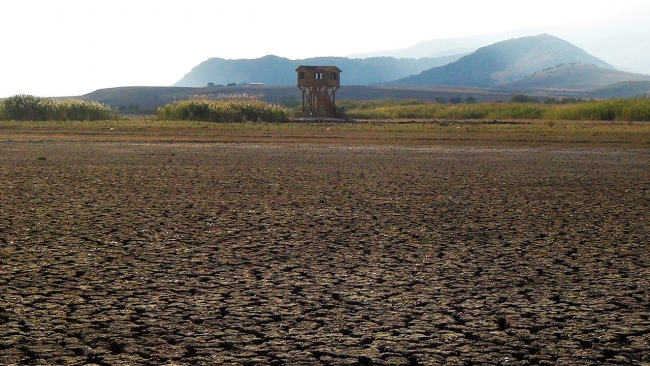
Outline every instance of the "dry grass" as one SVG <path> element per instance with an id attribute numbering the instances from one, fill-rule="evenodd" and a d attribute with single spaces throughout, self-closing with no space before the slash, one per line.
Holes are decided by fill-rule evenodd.
<path id="1" fill-rule="evenodd" d="M 482 121 L 478 120 L 456 121 L 428 120 L 370 120 L 348 123 L 216 123 L 189 121 L 160 121 L 149 118 L 130 118 L 117 121 L 79 122 L 30 122 L 0 121 L 0 140 L 80 140 L 103 141 L 154 141 L 217 142 L 298 142 L 420 145 L 450 144 L 493 145 L 504 144 L 513 145 L 554 145 L 591 146 L 595 145 L 641 147 L 650 147 L 650 123 L 638 122 L 558 121 Z"/>
<path id="2" fill-rule="evenodd" d="M 417 100 L 400 100 L 353 102 L 342 102 L 341 105 L 345 107 L 347 113 L 354 118 L 373 118 L 378 119 L 401 118 L 471 119 L 530 119 L 534 120 L 611 121 L 650 121 L 650 99 L 642 98 L 630 98 L 632 99 L 593 100 L 563 105 L 530 103 L 491 103 L 469 104 L 442 104 Z M 532 99 L 524 95 L 517 95 L 513 99 L 520 96 L 520 100 L 530 101 Z"/>

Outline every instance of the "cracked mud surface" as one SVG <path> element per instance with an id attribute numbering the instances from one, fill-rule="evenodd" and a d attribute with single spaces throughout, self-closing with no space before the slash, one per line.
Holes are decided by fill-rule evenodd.
<path id="1" fill-rule="evenodd" d="M 425 148 L 250 144 L 151 144 L 44 142 L 0 142 L 0 364 L 92 364 L 395 365 L 473 364 L 542 365 L 641 364 L 650 362 L 650 210 L 650 150 L 438 147 Z"/>

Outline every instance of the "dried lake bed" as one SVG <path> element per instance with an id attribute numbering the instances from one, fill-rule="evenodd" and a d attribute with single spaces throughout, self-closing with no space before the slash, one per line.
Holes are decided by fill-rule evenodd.
<path id="1" fill-rule="evenodd" d="M 12 141 L 0 141 L 0 364 L 118 365 L 122 364 L 397 365 L 471 364 L 544 365 L 641 364 L 650 362 L 650 149 L 589 146 L 408 146 L 357 144 L 269 143 L 189 143 L 118 141 Z"/>

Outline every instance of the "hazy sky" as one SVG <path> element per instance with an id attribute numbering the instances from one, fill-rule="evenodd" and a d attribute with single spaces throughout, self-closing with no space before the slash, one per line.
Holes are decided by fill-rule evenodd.
<path id="1" fill-rule="evenodd" d="M 2 39 L 0 58 L 0 97 L 23 93 L 45 96 L 77 95 L 108 87 L 142 85 L 170 85 L 177 81 L 194 66 L 211 57 L 236 58 L 255 58 L 270 54 L 296 59 L 319 56 L 342 56 L 357 53 L 407 47 L 425 40 L 493 33 L 523 28 L 583 24 L 604 20 L 649 4 L 650 0 L 550 0 L 540 1 L 502 0 L 421 1 L 409 0 L 390 1 L 372 0 L 208 0 L 159 1 L 117 0 L 0 0 L 0 32 Z"/>

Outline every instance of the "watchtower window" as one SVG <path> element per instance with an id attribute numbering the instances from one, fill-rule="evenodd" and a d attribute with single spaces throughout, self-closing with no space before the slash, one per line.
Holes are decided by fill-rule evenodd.
<path id="1" fill-rule="evenodd" d="M 338 74 L 334 72 L 330 73 L 330 79 L 333 80 L 337 80 L 338 76 Z"/>
<path id="2" fill-rule="evenodd" d="M 305 79 L 305 72 L 299 72 L 299 79 Z"/>
<path id="3" fill-rule="evenodd" d="M 318 80 L 322 80 L 323 78 L 323 73 L 321 72 L 315 72 L 314 75 L 314 79 Z"/>

